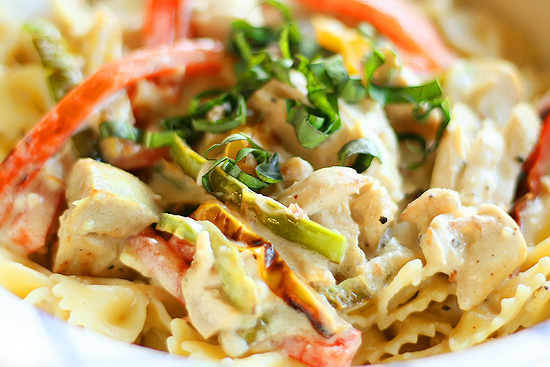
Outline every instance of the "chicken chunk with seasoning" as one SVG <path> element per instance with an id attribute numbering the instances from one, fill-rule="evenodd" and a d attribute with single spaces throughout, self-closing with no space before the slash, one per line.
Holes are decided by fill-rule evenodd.
<path id="1" fill-rule="evenodd" d="M 54 264 L 54 271 L 68 273 L 83 272 L 90 275 L 103 275 L 108 270 L 122 271 L 123 266 L 118 262 L 118 254 L 121 240 L 128 236 L 136 234 L 158 219 L 160 209 L 157 196 L 143 183 L 136 177 L 115 167 L 89 159 L 82 159 L 77 162 L 69 175 L 66 195 L 70 207 L 60 219 L 59 242 Z"/>

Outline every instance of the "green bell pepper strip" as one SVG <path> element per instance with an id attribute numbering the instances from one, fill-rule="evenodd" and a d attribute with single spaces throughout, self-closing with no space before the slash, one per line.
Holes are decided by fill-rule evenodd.
<path id="1" fill-rule="evenodd" d="M 70 90 L 82 81 L 83 77 L 77 61 L 69 51 L 66 42 L 55 25 L 45 20 L 37 20 L 25 25 L 25 29 L 30 36 L 40 58 L 43 66 L 48 71 L 48 80 L 51 92 L 56 101 L 60 99 Z"/>
<path id="2" fill-rule="evenodd" d="M 221 201 L 232 203 L 237 206 L 243 211 L 250 209 L 254 211 L 258 217 L 259 221 L 275 233 L 288 240 L 294 242 L 322 255 L 331 261 L 341 263 L 347 249 L 347 241 L 343 235 L 305 218 L 296 218 L 286 206 L 270 198 L 254 192 L 237 180 L 227 174 L 223 170 L 216 168 L 210 173 L 209 184 L 212 189 L 211 193 Z M 176 138 L 170 150 L 172 156 L 187 175 L 197 180 L 201 169 L 208 161 L 188 147 L 182 139 Z"/>

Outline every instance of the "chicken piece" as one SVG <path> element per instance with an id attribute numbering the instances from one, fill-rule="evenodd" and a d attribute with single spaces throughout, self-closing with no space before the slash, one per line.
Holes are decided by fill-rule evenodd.
<path id="1" fill-rule="evenodd" d="M 366 261 L 365 255 L 359 246 L 359 236 L 371 247 L 377 246 L 381 236 L 392 220 L 397 209 L 396 204 L 392 201 L 387 192 L 375 179 L 356 173 L 353 169 L 344 167 L 321 168 L 277 195 L 279 201 L 286 205 L 297 204 L 313 220 L 329 228 L 337 230 L 345 236 L 349 246 L 343 262 L 339 265 L 331 264 L 330 269 L 337 275 L 347 278 L 357 276 L 363 267 Z"/>
<path id="2" fill-rule="evenodd" d="M 106 164 L 89 159 L 82 159 L 76 163 L 69 177 L 66 197 L 71 206 L 66 214 L 65 226 L 73 232 L 82 235 L 90 233 L 105 234 L 115 237 L 124 237 L 135 234 L 158 219 L 160 208 L 156 203 L 159 199 L 147 186 L 134 176 L 126 172 Z"/>
<path id="3" fill-rule="evenodd" d="M 298 204 L 310 216 L 337 204 L 347 200 L 350 195 L 358 193 L 359 189 L 369 181 L 367 177 L 356 173 L 353 169 L 342 167 L 330 167 L 318 170 L 314 172 L 305 179 L 295 183 L 294 185 L 278 194 L 277 200 L 286 205 L 293 203 Z"/>
<path id="4" fill-rule="evenodd" d="M 285 188 L 300 180 L 304 179 L 313 173 L 314 170 L 310 163 L 299 157 L 293 157 L 280 164 L 281 173 L 283 176 L 283 184 Z"/>
<path id="5" fill-rule="evenodd" d="M 133 175 L 109 165 L 89 159 L 81 159 L 74 166 L 69 176 L 66 195 L 70 206 L 60 219 L 59 242 L 53 268 L 55 272 L 92 275 L 107 275 L 113 271 L 123 275 L 127 273 L 125 266 L 121 264 L 118 258 L 121 248 L 121 240 L 128 236 L 136 234 L 158 219 L 160 209 L 156 202 L 158 198 L 146 185 Z"/>
<path id="6" fill-rule="evenodd" d="M 446 189 L 430 189 L 423 194 L 417 199 L 409 204 L 406 209 L 402 212 L 401 217 L 404 221 L 415 224 L 419 233 L 424 233 L 432 221 L 437 215 L 456 212 L 460 208 L 461 203 L 457 193 L 455 191 Z"/>
<path id="7" fill-rule="evenodd" d="M 443 79 L 443 87 L 451 103 L 464 102 L 484 119 L 488 118 L 495 121 L 499 124 L 503 124 L 509 119 L 512 108 L 524 99 L 524 85 L 519 70 L 511 63 L 502 59 L 481 59 L 463 60 L 455 63 L 446 72 Z"/>
<path id="8" fill-rule="evenodd" d="M 359 226 L 361 233 L 361 241 L 371 248 L 377 247 L 382 235 L 393 221 L 398 208 L 389 195 L 388 191 L 375 179 L 369 179 L 367 183 L 361 187 L 360 191 L 350 202 L 351 215 L 355 221 Z"/>
<path id="9" fill-rule="evenodd" d="M 76 234 L 68 229 L 65 223 L 66 217 L 66 213 L 60 217 L 60 227 L 58 231 L 58 238 L 59 240 L 53 267 L 54 272 L 65 274 L 98 276 L 107 277 L 119 277 L 126 278 L 136 274 L 119 261 L 119 255 L 122 249 L 123 239 L 94 233 L 89 233 L 85 235 Z"/>
<path id="10" fill-rule="evenodd" d="M 432 174 L 431 187 L 447 188 L 459 191 L 461 201 L 467 205 L 479 205 L 483 203 L 489 203 L 497 205 L 505 210 L 509 209 L 514 196 L 516 185 L 516 179 L 520 172 L 522 163 L 528 155 L 537 141 L 540 129 L 540 120 L 533 108 L 525 103 L 518 104 L 511 110 L 509 118 L 506 123 L 499 125 L 488 119 L 480 121 L 467 106 L 457 103 L 452 112 L 453 119 L 444 135 L 436 155 L 434 167 Z"/>
<path id="11" fill-rule="evenodd" d="M 483 301 L 497 285 L 511 275 L 523 261 L 526 255 L 526 246 L 522 235 L 515 221 L 499 207 L 489 204 L 484 204 L 476 208 L 462 206 L 459 201 L 453 200 L 453 196 L 449 190 L 431 189 L 410 204 L 403 212 L 403 219 L 416 224 L 420 230 L 418 242 L 426 260 L 426 272 L 431 273 L 441 272 L 449 275 L 449 280 L 456 283 L 456 291 L 459 307 L 464 310 L 468 310 Z M 418 215 L 428 207 L 432 211 L 427 215 Z M 422 230 L 428 221 L 428 228 Z"/>

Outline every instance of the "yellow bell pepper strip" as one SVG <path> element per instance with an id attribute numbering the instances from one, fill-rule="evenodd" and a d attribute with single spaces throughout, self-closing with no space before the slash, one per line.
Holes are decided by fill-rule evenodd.
<path id="1" fill-rule="evenodd" d="M 347 242 L 344 236 L 306 218 L 298 218 L 284 205 L 270 198 L 254 192 L 245 185 L 227 174 L 223 170 L 216 168 L 210 173 L 209 180 L 213 195 L 222 201 L 231 203 L 239 207 L 241 211 L 253 210 L 258 217 L 259 221 L 275 233 L 293 242 L 301 245 L 324 256 L 334 262 L 339 263 L 343 260 L 347 247 Z M 171 147 L 171 155 L 187 175 L 197 180 L 201 169 L 208 161 L 195 152 L 182 140 L 177 137 Z"/>
<path id="2" fill-rule="evenodd" d="M 66 43 L 58 29 L 51 22 L 44 20 L 38 20 L 31 23 L 26 24 L 25 29 L 30 36 L 39 56 L 43 66 L 47 71 L 50 89 L 55 100 L 62 98 L 66 93 L 77 85 L 82 81 L 83 77 L 82 73 L 75 58 L 70 53 Z"/>
<path id="3" fill-rule="evenodd" d="M 334 322 L 334 317 L 316 297 L 313 290 L 299 279 L 284 261 L 270 242 L 253 231 L 240 220 L 217 202 L 210 201 L 202 204 L 192 215 L 196 220 L 212 222 L 227 238 L 247 244 L 247 249 L 253 250 L 257 257 L 259 274 L 273 292 L 294 308 L 304 312 L 316 330 L 325 337 L 328 338 L 335 334 L 337 326 Z"/>
<path id="4" fill-rule="evenodd" d="M 328 310 L 327 306 L 321 302 L 310 287 L 299 279 L 286 263 L 268 240 L 260 236 L 252 230 L 242 221 L 217 202 L 205 202 L 193 213 L 193 217 L 198 220 L 206 220 L 213 223 L 228 238 L 248 245 L 247 249 L 255 252 L 259 273 L 262 279 L 275 294 L 286 302 L 292 307 L 304 313 L 322 337 L 314 340 L 299 336 L 293 336 L 286 341 L 282 343 L 282 347 L 293 357 L 313 366 L 336 366 L 349 364 L 358 346 L 359 332 L 350 326 L 342 328 L 342 325 L 335 322 L 335 313 Z M 307 353 L 308 345 L 314 345 L 318 350 L 312 354 Z M 300 346 L 304 348 L 296 348 L 302 339 L 309 341 Z M 335 351 L 335 345 L 340 346 L 340 354 Z M 326 361 L 317 357 L 324 354 Z M 341 339 L 341 344 L 336 343 L 337 339 Z"/>
<path id="5" fill-rule="evenodd" d="M 312 25 L 319 45 L 332 52 L 341 54 L 346 68 L 351 75 L 360 75 L 362 62 L 363 58 L 372 48 L 371 42 L 361 35 L 358 30 L 346 27 L 345 25 L 336 19 L 320 15 L 311 18 Z"/>
<path id="6" fill-rule="evenodd" d="M 444 44 L 433 25 L 416 9 L 411 5 L 401 0 L 298 0 L 303 4 L 308 6 L 317 11 L 344 18 L 360 21 L 365 21 L 373 25 L 380 33 L 385 35 L 389 38 L 415 62 L 425 61 L 427 67 L 433 71 L 448 66 L 456 57 Z"/>
<path id="7" fill-rule="evenodd" d="M 16 146 L 9 156 L 0 164 L 0 203 L 4 209 L 3 219 L 10 213 L 15 195 L 26 187 L 38 173 L 45 162 L 57 152 L 70 138 L 74 133 L 86 123 L 86 118 L 114 93 L 141 79 L 161 76 L 185 69 L 186 75 L 195 75 L 212 72 L 220 69 L 223 45 L 211 40 L 186 40 L 171 46 L 163 46 L 136 52 L 105 66 L 89 77 L 65 96 Z"/>

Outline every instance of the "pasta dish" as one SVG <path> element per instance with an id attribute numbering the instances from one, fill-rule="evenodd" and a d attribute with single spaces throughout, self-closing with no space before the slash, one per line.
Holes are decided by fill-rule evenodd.
<path id="1" fill-rule="evenodd" d="M 529 42 L 488 13 L 460 2 L 432 0 L 196 0 L 48 0 L 43 17 L 18 18 L 11 8 L 0 9 L 0 199 L 0 285 L 35 306 L 69 323 L 121 340 L 183 356 L 239 365 L 336 367 L 391 362 L 456 351 L 530 327 L 550 317 L 550 100 L 548 71 L 543 71 Z"/>

